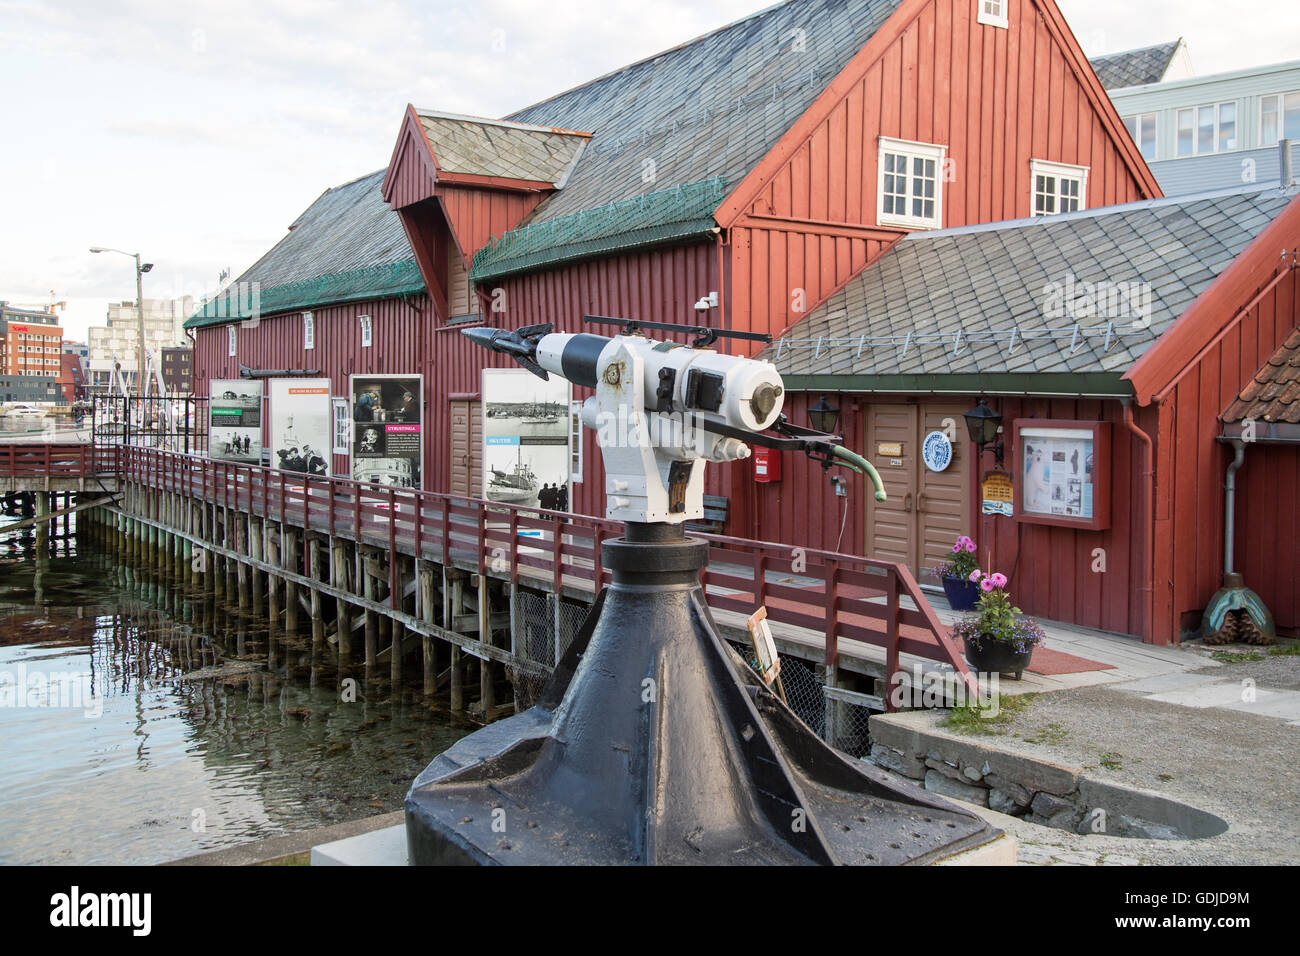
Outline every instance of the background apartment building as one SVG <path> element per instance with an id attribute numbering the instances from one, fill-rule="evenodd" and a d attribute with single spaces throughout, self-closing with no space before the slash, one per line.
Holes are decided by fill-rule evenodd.
<path id="1" fill-rule="evenodd" d="M 1108 89 L 1108 93 L 1166 195 L 1181 195 L 1278 181 L 1280 170 L 1279 141 L 1291 140 L 1292 169 L 1300 159 L 1300 60 L 1211 75 L 1160 81 Z"/>
<path id="2" fill-rule="evenodd" d="M 61 396 L 60 383 L 62 368 L 61 353 L 62 333 L 57 316 L 50 310 L 13 306 L 0 300 L 0 402 L 58 402 Z"/>
<path id="3" fill-rule="evenodd" d="M 134 391 L 139 370 L 139 317 L 134 300 L 109 304 L 105 326 L 91 327 L 88 335 L 89 357 L 89 387 L 92 392 L 104 393 L 111 388 L 114 364 L 119 362 L 128 387 Z M 188 347 L 189 341 L 183 329 L 183 323 L 193 312 L 193 298 L 188 296 L 176 299 L 144 299 L 144 323 L 145 345 L 161 357 L 165 348 Z"/>

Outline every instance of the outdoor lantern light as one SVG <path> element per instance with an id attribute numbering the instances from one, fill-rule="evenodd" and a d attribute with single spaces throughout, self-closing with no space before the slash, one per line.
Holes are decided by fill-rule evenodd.
<path id="1" fill-rule="evenodd" d="M 986 446 L 992 444 L 997 464 L 1001 465 L 1003 460 L 1004 442 L 997 435 L 1002 422 L 1002 416 L 991 409 L 981 398 L 975 408 L 964 415 L 970 437 L 982 456 Z"/>
<path id="2" fill-rule="evenodd" d="M 809 421 L 814 429 L 825 434 L 834 434 L 838 421 L 840 409 L 828 403 L 826 396 L 822 395 L 817 402 L 808 408 Z"/>

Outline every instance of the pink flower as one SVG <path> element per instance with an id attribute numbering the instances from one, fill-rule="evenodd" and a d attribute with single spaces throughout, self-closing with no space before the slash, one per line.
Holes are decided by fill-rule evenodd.
<path id="1" fill-rule="evenodd" d="M 967 539 L 965 546 L 965 550 L 970 553 L 975 553 L 977 549 L 977 545 L 973 540 Z"/>
<path id="2" fill-rule="evenodd" d="M 993 587 L 998 588 L 1006 587 L 1008 580 L 1005 575 L 996 572 L 989 576 Z"/>
<path id="3" fill-rule="evenodd" d="M 952 549 L 953 553 L 960 553 L 963 549 L 963 548 L 960 542 L 954 544 Z"/>
<path id="4" fill-rule="evenodd" d="M 969 576 L 969 580 L 971 583 L 975 583 L 979 581 L 982 575 L 981 571 L 978 569 L 974 569 Z"/>
<path id="5" fill-rule="evenodd" d="M 989 576 L 980 581 L 980 586 L 983 591 L 990 592 L 996 587 L 993 583 L 992 576 Z"/>

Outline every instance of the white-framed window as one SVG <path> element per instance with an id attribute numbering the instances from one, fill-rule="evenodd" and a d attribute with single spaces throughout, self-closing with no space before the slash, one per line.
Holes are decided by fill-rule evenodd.
<path id="1" fill-rule="evenodd" d="M 583 439 L 584 427 L 582 421 L 583 400 L 572 400 L 571 404 L 570 437 L 570 451 L 571 455 L 570 470 L 570 481 L 575 484 L 583 482 Z"/>
<path id="2" fill-rule="evenodd" d="M 314 314 L 311 312 L 302 312 L 303 326 L 303 338 L 305 350 L 314 350 Z"/>
<path id="3" fill-rule="evenodd" d="M 919 228 L 941 228 L 943 215 L 942 200 L 943 171 L 946 146 L 904 141 L 879 137 L 878 224 Z"/>
<path id="4" fill-rule="evenodd" d="M 372 323 L 371 316 L 367 315 L 360 315 L 359 320 L 361 343 L 362 348 L 368 348 L 372 346 Z"/>
<path id="5" fill-rule="evenodd" d="M 1176 156 L 1181 157 L 1209 154 L 1238 148 L 1237 115 L 1237 103 L 1232 100 L 1176 110 Z"/>
<path id="6" fill-rule="evenodd" d="M 1151 112 L 1124 117 L 1124 122 L 1138 147 L 1143 157 L 1149 161 L 1154 161 L 1156 157 L 1156 131 L 1157 113 Z"/>
<path id="7" fill-rule="evenodd" d="M 977 17 L 978 23 L 1003 28 L 1009 28 L 1006 0 L 976 0 L 978 13 Z"/>
<path id="8" fill-rule="evenodd" d="M 1031 160 L 1031 216 L 1041 216 L 1079 211 L 1087 208 L 1086 202 L 1088 167 L 1070 165 L 1040 160 Z"/>
<path id="9" fill-rule="evenodd" d="M 233 324 L 228 327 L 228 353 L 229 357 L 237 357 L 237 327 Z"/>
<path id="10" fill-rule="evenodd" d="M 1300 140 L 1300 91 L 1265 95 L 1260 98 L 1260 146 L 1274 146 L 1282 139 Z"/>

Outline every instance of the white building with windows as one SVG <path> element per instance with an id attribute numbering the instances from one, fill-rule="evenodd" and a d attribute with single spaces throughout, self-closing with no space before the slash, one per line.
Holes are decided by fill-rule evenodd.
<path id="1" fill-rule="evenodd" d="M 134 389 L 138 372 L 139 342 L 139 317 L 134 300 L 110 303 L 107 312 L 106 324 L 88 329 L 88 387 L 93 392 L 105 392 L 111 387 L 114 363 L 119 361 L 129 389 Z M 179 299 L 144 299 L 145 346 L 161 354 L 163 347 L 189 346 L 190 342 L 182 324 L 194 311 L 193 299 L 187 296 Z"/>
<path id="2" fill-rule="evenodd" d="M 1279 177 L 1279 139 L 1292 140 L 1293 168 L 1300 159 L 1300 60 L 1226 73 L 1107 90 L 1166 195 L 1180 195 L 1273 182 Z"/>

